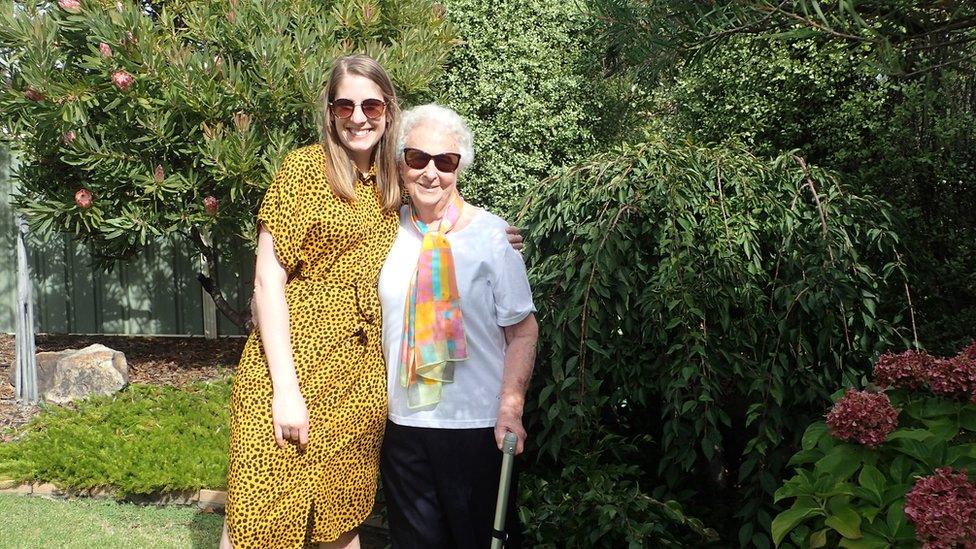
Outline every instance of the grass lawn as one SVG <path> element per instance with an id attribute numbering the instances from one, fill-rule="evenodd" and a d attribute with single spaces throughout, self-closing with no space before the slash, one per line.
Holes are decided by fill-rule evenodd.
<path id="1" fill-rule="evenodd" d="M 0 547 L 29 549 L 50 547 L 88 549 L 95 547 L 102 549 L 155 548 L 217 548 L 223 520 L 223 515 L 201 513 L 192 507 L 157 507 L 120 504 L 110 501 L 89 499 L 57 500 L 0 493 Z"/>

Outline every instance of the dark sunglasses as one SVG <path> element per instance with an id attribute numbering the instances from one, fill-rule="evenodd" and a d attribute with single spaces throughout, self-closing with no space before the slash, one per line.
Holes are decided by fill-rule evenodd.
<path id="1" fill-rule="evenodd" d="M 380 118 L 385 112 L 386 103 L 382 100 L 378 99 L 366 99 L 360 103 L 356 103 L 349 99 L 337 99 L 329 103 L 330 109 L 333 115 L 338 118 L 343 119 L 351 117 L 353 114 L 357 105 L 361 107 L 363 114 L 368 118 L 373 119 Z"/>
<path id="2" fill-rule="evenodd" d="M 457 153 L 442 153 L 435 155 L 431 155 L 421 150 L 412 148 L 404 148 L 403 153 L 405 162 L 410 168 L 417 169 L 424 169 L 433 158 L 436 169 L 445 173 L 452 173 L 457 170 L 461 159 L 461 155 Z"/>

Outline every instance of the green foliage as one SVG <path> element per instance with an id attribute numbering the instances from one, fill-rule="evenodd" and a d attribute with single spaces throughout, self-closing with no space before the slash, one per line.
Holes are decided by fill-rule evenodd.
<path id="1" fill-rule="evenodd" d="M 633 445 L 617 436 L 609 435 L 599 440 L 594 448 L 571 448 L 567 450 L 566 467 L 549 471 L 541 477 L 526 475 L 520 481 L 522 505 L 520 509 L 520 521 L 529 527 L 532 547 L 699 547 L 717 540 L 718 536 L 714 530 L 704 526 L 700 520 L 687 516 L 677 501 L 660 502 L 643 492 L 635 479 L 641 475 L 637 467 L 615 459 L 623 449 L 634 450 Z"/>
<path id="2" fill-rule="evenodd" d="M 141 494 L 224 487 L 226 480 L 228 444 L 230 382 L 227 380 L 181 388 L 133 385 L 117 395 L 91 398 L 69 407 L 48 407 L 27 425 L 17 442 L 0 445 L 0 474 L 22 481 L 52 482 L 60 486 L 81 489 L 104 487 L 113 489 L 119 494 Z"/>
<path id="3" fill-rule="evenodd" d="M 772 523 L 773 541 L 786 547 L 917 547 L 915 528 L 906 521 L 904 510 L 905 496 L 918 477 L 932 474 L 936 468 L 947 466 L 972 470 L 976 465 L 976 404 L 901 389 L 887 391 L 893 406 L 900 411 L 897 429 L 889 434 L 885 442 L 874 449 L 835 439 L 822 420 L 811 424 L 802 437 L 802 449 L 789 460 L 797 473 L 776 491 L 776 501 L 792 499 L 791 507 L 777 516 Z"/>
<path id="4" fill-rule="evenodd" d="M 640 145 L 626 146 L 566 171 L 531 190 L 521 219 L 530 229 L 527 254 L 540 320 L 540 356 L 526 413 L 541 455 L 538 471 L 557 470 L 567 466 L 575 448 L 595 448 L 601 437 L 610 433 L 634 442 L 606 461 L 638 465 L 631 479 L 655 490 L 656 499 L 675 498 L 726 522 L 743 524 L 740 541 L 768 547 L 764 531 L 776 509 L 770 503 L 794 443 L 839 382 L 856 380 L 867 359 L 903 336 L 902 305 L 881 300 L 905 282 L 891 215 L 883 202 L 844 191 L 834 176 L 790 154 L 768 162 L 736 148 L 707 148 L 652 139 Z M 624 544 L 623 531 L 609 545 Z M 878 310 L 897 311 L 889 316 L 878 315 Z"/>
<path id="5" fill-rule="evenodd" d="M 635 72 L 647 82 L 655 82 L 662 75 L 672 74 L 680 59 L 707 59 L 715 48 L 741 36 L 765 36 L 786 42 L 811 38 L 823 42 L 832 42 L 862 50 L 858 62 L 887 74 L 914 74 L 937 70 L 950 65 L 967 66 L 976 54 L 976 6 L 967 2 L 896 0 L 798 0 L 787 2 L 774 2 L 767 0 L 731 0 L 723 2 L 687 2 L 680 0 L 586 0 L 596 18 L 604 22 L 600 32 L 607 38 L 609 61 Z"/>
<path id="6" fill-rule="evenodd" d="M 175 234 L 189 238 L 200 251 L 211 258 L 232 244 L 231 236 L 254 239 L 254 211 L 279 162 L 290 148 L 317 141 L 321 111 L 318 100 L 333 59 L 357 51 L 373 55 L 388 69 L 400 90 L 408 97 L 423 92 L 440 73 L 454 34 L 430 0 L 245 0 L 226 3 L 190 0 L 165 3 L 158 13 L 133 2 L 83 2 L 80 13 L 70 14 L 55 3 L 26 1 L 0 3 L 0 40 L 5 46 L 1 66 L 5 84 L 0 89 L 0 125 L 21 154 L 19 206 L 35 231 L 72 233 L 88 243 L 107 262 L 140 253 L 152 239 Z M 84 187 L 94 196 L 89 208 L 74 201 L 75 193 Z M 112 75 L 121 70 L 132 76 L 131 84 L 115 82 Z M 207 212 L 205 198 L 216 198 L 216 212 Z M 102 42 L 112 51 L 100 51 Z"/>
<path id="7" fill-rule="evenodd" d="M 703 142 L 721 142 L 733 138 L 744 141 L 756 155 L 774 155 L 783 150 L 799 149 L 811 162 L 841 172 L 849 189 L 878 196 L 895 205 L 905 218 L 906 256 L 921 343 L 932 351 L 947 352 L 968 340 L 968 328 L 976 317 L 976 216 L 976 185 L 971 167 L 976 163 L 976 116 L 970 106 L 976 80 L 971 71 L 943 70 L 912 79 L 884 77 L 859 62 L 864 48 L 853 51 L 845 44 L 803 40 L 787 44 L 759 37 L 734 39 L 686 69 L 661 94 L 660 101 L 673 107 L 673 113 L 664 124 L 675 140 L 690 136 Z"/>
<path id="8" fill-rule="evenodd" d="M 445 77 L 435 83 L 437 100 L 457 110 L 468 121 L 475 136 L 476 162 L 460 182 L 466 199 L 500 213 L 513 211 L 527 190 L 568 163 L 581 159 L 621 132 L 625 92 L 619 80 L 600 78 L 600 68 L 592 60 L 596 42 L 590 29 L 591 19 L 573 2 L 498 0 L 487 7 L 481 0 L 449 0 L 444 3 L 462 41 L 451 53 Z"/>

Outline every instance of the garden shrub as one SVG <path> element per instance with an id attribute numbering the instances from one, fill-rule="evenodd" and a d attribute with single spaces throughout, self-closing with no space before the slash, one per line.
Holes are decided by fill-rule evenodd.
<path id="1" fill-rule="evenodd" d="M 230 380 L 200 383 L 181 388 L 133 385 L 113 396 L 93 397 L 66 407 L 48 406 L 22 430 L 16 441 L 0 445 L 0 474 L 21 481 L 53 482 L 61 487 L 85 489 L 102 487 L 112 489 L 119 495 L 194 490 L 202 488 L 218 489 L 226 486 L 229 416 Z"/>
<path id="2" fill-rule="evenodd" d="M 447 18 L 453 23 L 461 42 L 450 51 L 445 75 L 434 83 L 436 99 L 458 111 L 469 123 L 475 136 L 476 161 L 459 182 L 466 199 L 502 214 L 514 211 L 527 189 L 539 185 L 557 169 L 603 148 L 605 142 L 620 134 L 623 121 L 623 105 L 628 92 L 621 81 L 605 78 L 591 59 L 596 42 L 589 28 L 593 21 L 576 2 L 537 0 L 496 0 L 487 5 L 481 0 L 446 0 Z"/>
<path id="3" fill-rule="evenodd" d="M 564 466 L 545 471 L 537 470 L 520 477 L 520 518 L 532 547 L 699 547 L 718 540 L 718 532 L 705 526 L 700 519 L 687 516 L 681 504 L 674 500 L 660 501 L 643 492 L 637 480 L 641 475 L 638 466 L 617 458 L 636 449 L 620 437 L 611 435 L 600 439 L 597 447 L 568 448 Z"/>
<path id="4" fill-rule="evenodd" d="M 408 98 L 425 92 L 441 72 L 454 36 L 440 9 L 430 0 L 258 0 L 145 2 L 97 0 L 61 4 L 19 0 L 0 2 L 0 136 L 10 140 L 20 155 L 18 206 L 35 231 L 44 234 L 67 232 L 87 243 L 105 266 L 145 251 L 154 241 L 168 236 L 182 239 L 208 260 L 209 272 L 215 274 L 217 258 L 255 239 L 255 212 L 277 166 L 290 149 L 319 141 L 320 95 L 333 59 L 352 53 L 369 53 L 385 65 L 399 90 Z M 204 273 L 204 288 L 212 293 L 219 309 L 240 327 L 250 316 L 224 302 L 211 276 Z"/>
<path id="5" fill-rule="evenodd" d="M 604 462 L 636 466 L 613 470 L 617 481 L 659 500 L 675 499 L 724 535 L 722 542 L 769 546 L 768 527 L 777 510 L 772 497 L 802 431 L 821 411 L 837 385 L 859 379 L 866 360 L 907 337 L 903 303 L 882 300 L 905 283 L 891 214 L 884 202 L 844 190 L 835 176 L 790 153 L 774 160 L 760 159 L 739 148 L 671 143 L 652 137 L 642 144 L 626 145 L 563 172 L 530 190 L 520 221 L 529 228 L 526 253 L 540 321 L 540 352 L 525 415 L 538 458 L 532 473 L 551 482 L 563 468 L 576 466 L 587 470 L 579 476 L 600 475 L 600 465 L 583 460 L 577 449 L 598 449 L 617 439 Z M 640 535 L 615 528 L 598 541 L 603 547 L 642 543 Z M 573 512 L 596 518 L 600 516 L 598 501 L 580 497 Z M 530 494 L 525 507 L 540 510 L 551 506 L 542 495 Z M 570 530 L 573 518 L 554 516 L 550 532 Z M 636 511 L 637 496 L 628 496 L 615 512 Z M 881 310 L 896 311 L 890 317 L 877 314 Z M 549 542 L 559 538 L 539 532 Z"/>
<path id="6" fill-rule="evenodd" d="M 722 142 L 734 137 L 744 142 L 755 155 L 777 155 L 780 151 L 797 149 L 812 163 L 842 173 L 846 185 L 855 192 L 877 196 L 889 202 L 905 218 L 906 259 L 914 293 L 913 297 L 921 344 L 934 352 L 949 353 L 969 339 L 969 328 L 976 319 L 976 208 L 976 179 L 971 168 L 976 162 L 976 113 L 971 104 L 976 75 L 970 67 L 947 67 L 913 76 L 880 73 L 878 66 L 863 62 L 870 47 L 813 39 L 787 41 L 740 35 L 677 71 L 676 77 L 660 86 L 659 93 L 672 114 L 663 125 L 678 139 L 690 137 L 701 142 Z"/>
<path id="7" fill-rule="evenodd" d="M 789 460 L 797 473 L 776 491 L 776 500 L 792 500 L 792 506 L 778 515 L 771 524 L 774 542 L 785 547 L 846 547 L 859 548 L 916 547 L 920 542 L 929 547 L 971 546 L 976 540 L 976 484 L 967 477 L 966 471 L 976 471 L 976 343 L 953 358 L 937 358 L 915 351 L 882 356 L 874 369 L 874 385 L 865 391 L 845 390 L 824 420 L 810 424 L 802 438 L 802 449 Z"/>

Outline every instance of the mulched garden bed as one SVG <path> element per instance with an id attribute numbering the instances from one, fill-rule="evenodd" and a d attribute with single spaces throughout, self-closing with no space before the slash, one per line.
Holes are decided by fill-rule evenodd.
<path id="1" fill-rule="evenodd" d="M 241 337 L 212 340 L 186 337 L 157 337 L 82 335 L 38 335 L 36 339 L 37 351 L 58 351 L 70 348 L 79 349 L 97 342 L 124 353 L 129 367 L 130 383 L 179 386 L 194 382 L 218 379 L 230 375 L 236 366 L 246 340 Z M 8 428 L 23 425 L 38 411 L 39 407 L 18 404 L 14 398 L 14 389 L 9 380 L 15 349 L 14 336 L 0 334 L 0 433 Z"/>

